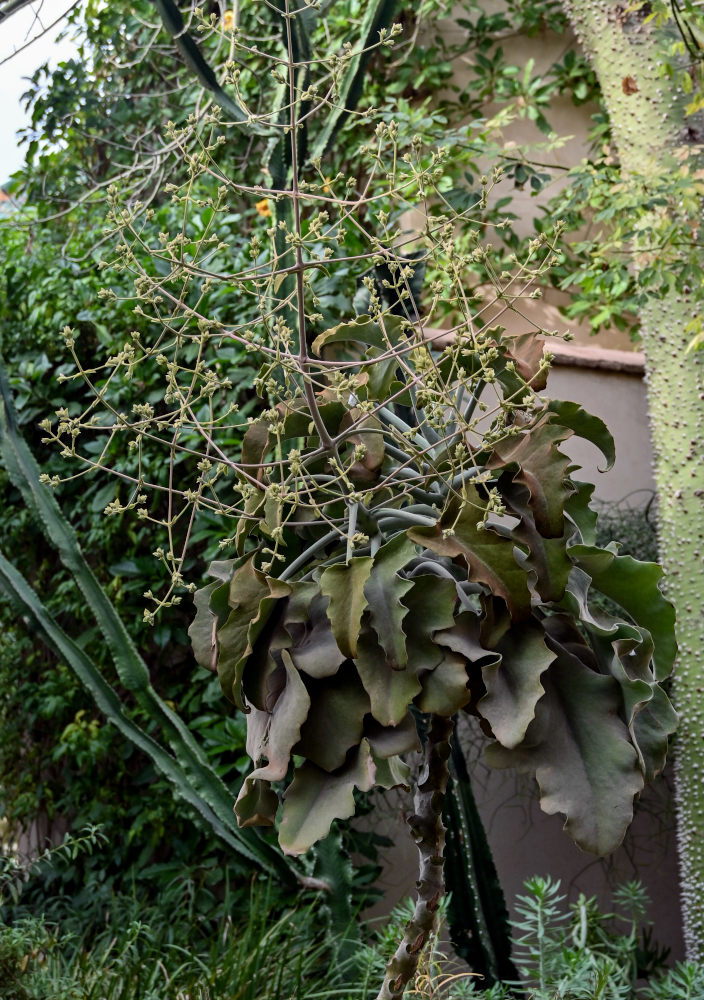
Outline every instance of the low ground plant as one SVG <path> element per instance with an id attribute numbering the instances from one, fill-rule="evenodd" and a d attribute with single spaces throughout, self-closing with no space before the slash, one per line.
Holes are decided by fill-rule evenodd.
<path id="1" fill-rule="evenodd" d="M 143 907 L 135 897 L 116 896 L 101 931 L 85 933 L 78 913 L 58 924 L 46 919 L 39 909 L 22 908 L 20 895 L 7 889 L 18 884 L 16 866 L 6 861 L 1 881 L 5 904 L 0 921 L 0 997 L 4 1000 L 325 1000 L 371 1000 L 388 959 L 415 907 L 410 899 L 399 904 L 387 918 L 362 924 L 363 942 L 350 955 L 345 935 L 333 933 L 321 915 L 323 900 L 283 907 L 271 885 L 255 878 L 250 888 L 249 906 L 243 908 L 226 888 L 208 920 L 193 914 L 183 883 L 160 904 Z M 450 953 L 446 940 L 447 898 L 439 907 L 438 927 L 403 997 L 419 1000 L 616 1000 L 702 1000 L 704 996 L 704 967 L 692 962 L 666 968 L 667 953 L 653 944 L 645 914 L 649 900 L 636 882 L 615 891 L 612 912 L 603 912 L 594 898 L 580 897 L 569 905 L 558 881 L 537 877 L 527 880 L 524 894 L 516 898 L 512 923 L 515 961 L 521 980 L 490 985 Z M 58 864 L 62 854 L 87 846 L 86 840 L 70 842 L 41 863 Z"/>

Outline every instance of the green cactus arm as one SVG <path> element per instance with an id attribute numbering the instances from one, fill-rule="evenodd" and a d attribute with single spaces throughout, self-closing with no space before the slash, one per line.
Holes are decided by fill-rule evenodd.
<path id="1" fill-rule="evenodd" d="M 251 120 L 245 111 L 220 85 L 212 68 L 205 59 L 197 44 L 186 30 L 181 12 L 172 0 L 151 0 L 160 16 L 165 28 L 171 37 L 184 62 L 205 89 L 212 93 L 215 103 L 231 116 L 235 124 L 246 131 L 259 135 L 270 135 L 269 130 Z"/>
<path id="2" fill-rule="evenodd" d="M 360 32 L 363 42 L 362 47 L 351 59 L 344 73 L 340 88 L 339 97 L 331 109 L 324 128 L 316 138 L 311 150 L 311 159 L 321 158 L 325 153 L 350 112 L 355 108 L 361 96 L 365 72 L 370 55 L 370 48 L 377 43 L 380 30 L 390 26 L 397 8 L 397 0 L 373 0 L 368 4 Z"/>
<path id="3" fill-rule="evenodd" d="M 73 528 L 64 516 L 53 495 L 40 481 L 39 466 L 19 430 L 6 373 L 0 360 L 0 456 L 11 480 L 20 491 L 28 509 L 80 589 L 97 622 L 112 656 L 120 682 L 128 690 L 133 693 L 139 704 L 152 719 L 160 725 L 182 769 L 198 787 L 198 792 L 226 829 L 237 831 L 234 815 L 234 798 L 212 768 L 188 728 L 174 711 L 168 707 L 151 685 L 148 669 L 112 603 L 94 575 L 82 552 Z M 289 880 L 297 877 L 291 863 L 278 856 Z"/>

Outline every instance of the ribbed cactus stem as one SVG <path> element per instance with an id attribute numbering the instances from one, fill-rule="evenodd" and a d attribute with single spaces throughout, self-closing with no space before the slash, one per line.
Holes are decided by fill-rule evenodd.
<path id="1" fill-rule="evenodd" d="M 672 682 L 672 698 L 681 720 L 675 748 L 675 764 L 683 921 L 687 958 L 704 960 L 704 769 L 701 764 L 704 718 L 702 709 L 704 634 L 701 593 L 704 567 L 704 352 L 685 354 L 690 337 L 686 325 L 703 310 L 702 288 L 673 285 L 665 295 L 650 300 L 640 314 L 640 330 L 646 365 L 655 478 L 658 490 L 660 558 L 666 573 L 666 591 L 676 608 L 679 655 Z M 598 76 L 620 160 L 623 180 L 640 179 L 657 183 L 680 170 L 684 158 L 691 172 L 702 167 L 702 114 L 687 115 L 688 98 L 679 85 L 677 72 L 665 74 L 662 67 L 672 61 L 670 31 L 647 18 L 649 7 L 633 8 L 607 0 L 565 0 L 565 8 Z M 668 206 L 663 221 L 680 226 L 683 243 L 700 224 L 700 206 L 688 217 L 685 204 Z M 652 255 L 653 236 L 634 240 L 634 271 Z M 638 227 L 657 233 L 658 218 L 653 208 L 638 221 Z"/>

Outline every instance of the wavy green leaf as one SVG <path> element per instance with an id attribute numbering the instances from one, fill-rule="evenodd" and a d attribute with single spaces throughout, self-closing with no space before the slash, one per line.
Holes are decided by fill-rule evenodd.
<path id="1" fill-rule="evenodd" d="M 449 650 L 444 650 L 440 663 L 432 670 L 421 675 L 422 692 L 413 701 L 422 712 L 436 714 L 448 717 L 453 715 L 469 702 L 471 695 L 468 685 L 467 665 L 464 657 Z"/>
<path id="2" fill-rule="evenodd" d="M 539 786 L 541 807 L 549 814 L 561 813 L 566 816 L 565 829 L 583 849 L 601 855 L 609 853 L 619 845 L 632 818 L 634 797 L 643 788 L 643 776 L 626 727 L 619 717 L 621 698 L 617 683 L 611 678 L 596 673 L 563 646 L 552 644 L 557 657 L 541 678 L 545 693 L 536 706 L 535 717 L 528 727 L 523 742 L 511 750 L 495 742 L 487 748 L 487 762 L 498 767 L 511 767 L 534 774 Z"/>
<path id="3" fill-rule="evenodd" d="M 564 503 L 572 491 L 567 481 L 568 471 L 572 464 L 570 459 L 559 450 L 558 445 L 571 435 L 571 429 L 561 425 L 543 422 L 516 436 L 512 436 L 496 444 L 493 454 L 486 465 L 491 469 L 497 469 L 503 466 L 517 466 L 512 477 L 514 482 L 524 487 L 528 493 L 528 506 L 538 532 L 544 539 L 559 538 L 564 534 Z"/>
<path id="4" fill-rule="evenodd" d="M 357 670 L 371 701 L 371 712 L 375 719 L 384 726 L 397 726 L 407 714 L 408 707 L 422 688 L 416 672 L 410 665 L 403 669 L 393 669 L 383 649 L 380 645 L 373 631 L 365 620 L 369 617 L 365 614 L 358 644 L 358 654 L 355 662 Z"/>
<path id="5" fill-rule="evenodd" d="M 263 802 L 273 803 L 271 796 L 264 796 L 260 782 L 269 782 L 281 780 L 285 777 L 290 763 L 292 750 L 300 738 L 301 729 L 308 715 L 311 703 L 306 687 L 286 651 L 281 652 L 285 681 L 271 710 L 266 712 L 252 707 L 247 719 L 247 752 L 256 765 L 255 769 L 245 780 L 235 805 L 235 811 L 241 824 L 254 823 L 252 808 L 260 808 Z"/>
<path id="6" fill-rule="evenodd" d="M 417 751 L 421 749 L 416 723 L 412 714 L 408 712 L 396 726 L 383 726 L 372 718 L 366 719 L 364 727 L 364 734 L 376 758 L 386 758 L 413 750 Z"/>
<path id="7" fill-rule="evenodd" d="M 323 595 L 330 599 L 325 612 L 331 624 L 333 634 L 340 651 L 347 657 L 354 658 L 357 654 L 357 642 L 361 626 L 362 615 L 368 603 L 364 590 L 364 586 L 371 572 L 373 563 L 372 557 L 352 557 L 348 563 L 330 566 L 323 571 L 320 578 L 320 589 Z"/>
<path id="8" fill-rule="evenodd" d="M 429 574 L 413 577 L 413 587 L 403 596 L 403 603 L 409 611 L 404 621 L 404 628 L 407 636 L 406 645 L 408 656 L 408 667 L 416 672 L 423 670 L 432 670 L 441 660 L 443 652 L 435 640 L 436 633 L 452 626 L 454 622 L 454 611 L 457 600 L 456 586 L 454 581 Z"/>
<path id="9" fill-rule="evenodd" d="M 255 568 L 253 555 L 235 571 L 230 584 L 228 599 L 231 610 L 226 622 L 217 632 L 219 651 L 217 669 L 223 693 L 243 711 L 248 710 L 243 697 L 242 682 L 247 660 L 252 653 L 255 641 L 266 625 L 278 602 L 289 595 L 291 589 L 287 584 L 266 577 Z"/>
<path id="10" fill-rule="evenodd" d="M 388 789 L 400 787 L 410 791 L 411 767 L 398 756 L 394 756 L 387 758 L 379 758 L 373 753 L 373 758 L 375 766 L 375 785 L 381 788 Z"/>
<path id="11" fill-rule="evenodd" d="M 402 599 L 413 586 L 413 581 L 400 577 L 397 572 L 406 566 L 415 553 L 414 546 L 405 534 L 398 534 L 380 548 L 375 556 L 372 571 L 364 586 L 364 591 L 369 607 L 368 617 L 391 667 L 398 671 L 409 662 L 403 623 L 409 609 L 402 603 Z"/>
<path id="12" fill-rule="evenodd" d="M 318 840 L 328 835 L 333 820 L 350 818 L 355 812 L 354 787 L 362 791 L 370 791 L 374 784 L 375 766 L 367 740 L 362 740 L 359 748 L 342 768 L 331 774 L 308 762 L 299 767 L 285 793 L 282 819 L 279 831 L 279 841 L 285 854 L 296 855 L 303 853 Z"/>
<path id="13" fill-rule="evenodd" d="M 363 350 L 359 353 L 363 354 L 366 348 L 373 347 L 385 352 L 400 342 L 402 335 L 403 323 L 399 317 L 385 316 L 383 326 L 376 320 L 371 319 L 368 315 L 362 315 L 351 321 L 341 323 L 321 333 L 313 342 L 312 349 L 318 356 L 322 356 L 324 349 L 334 344 L 356 344 Z"/>
<path id="14" fill-rule="evenodd" d="M 675 636 L 675 612 L 672 603 L 664 597 L 658 585 L 663 576 L 663 570 L 655 563 L 641 562 L 627 555 L 620 556 L 609 550 L 587 545 L 572 545 L 569 549 L 570 558 L 591 578 L 593 587 L 622 607 L 636 623 L 648 629 L 652 636 L 654 644 L 655 677 L 660 682 L 671 675 L 677 651 Z"/>
<path id="15" fill-rule="evenodd" d="M 607 471 L 613 466 L 615 459 L 615 446 L 613 438 L 605 424 L 600 418 L 589 413 L 576 403 L 562 400 L 551 400 L 548 404 L 548 410 L 553 416 L 553 422 L 569 428 L 578 436 L 593 443 L 602 453 L 607 462 L 606 466 L 602 471 Z"/>
<path id="16" fill-rule="evenodd" d="M 519 517 L 519 523 L 512 531 L 513 538 L 523 551 L 522 564 L 525 568 L 535 574 L 535 588 L 542 600 L 548 602 L 559 601 L 564 594 L 572 564 L 566 552 L 567 531 L 559 537 L 544 537 L 537 528 L 528 502 L 529 494 L 527 488 L 517 483 L 505 484 L 499 479 L 499 488 L 508 512 Z"/>
<path id="17" fill-rule="evenodd" d="M 290 651 L 292 659 L 297 668 L 314 678 L 330 677 L 335 674 L 347 657 L 340 649 L 333 633 L 331 623 L 327 613 L 328 598 L 319 592 L 317 585 L 307 585 L 296 585 L 285 618 L 285 627 L 293 640 L 293 644 Z"/>
<path id="18" fill-rule="evenodd" d="M 331 772 L 342 766 L 350 749 L 360 743 L 363 733 L 365 716 L 370 710 L 370 700 L 352 663 L 347 662 L 333 678 L 327 678 L 320 682 L 310 682 L 308 688 L 311 701 L 311 710 L 301 732 L 300 741 L 294 749 L 295 753 L 305 757 L 324 770 Z"/>
<path id="19" fill-rule="evenodd" d="M 467 564 L 470 578 L 488 587 L 491 593 L 504 599 L 515 618 L 524 617 L 530 613 L 531 604 L 526 573 L 518 564 L 515 558 L 513 541 L 482 525 L 485 510 L 485 506 L 475 487 L 469 485 L 464 491 L 460 510 L 454 502 L 434 527 L 412 527 L 407 532 L 410 539 L 440 555 L 454 558 L 461 556 Z"/>
<path id="20" fill-rule="evenodd" d="M 525 623 L 516 629 L 509 629 L 494 648 L 501 658 L 482 665 L 482 673 L 486 694 L 478 701 L 477 709 L 490 725 L 494 735 L 501 744 L 508 748 L 516 747 L 525 737 L 527 728 L 535 716 L 536 705 L 545 692 L 540 679 L 555 658 L 555 654 L 546 645 L 544 632 L 538 624 Z"/>

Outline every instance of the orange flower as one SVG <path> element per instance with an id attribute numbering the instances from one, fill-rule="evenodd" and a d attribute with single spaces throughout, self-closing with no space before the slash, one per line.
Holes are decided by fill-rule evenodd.
<path id="1" fill-rule="evenodd" d="M 262 217 L 266 218 L 271 217 L 272 213 L 267 199 L 265 198 L 256 203 L 255 207 L 257 211 Z"/>

